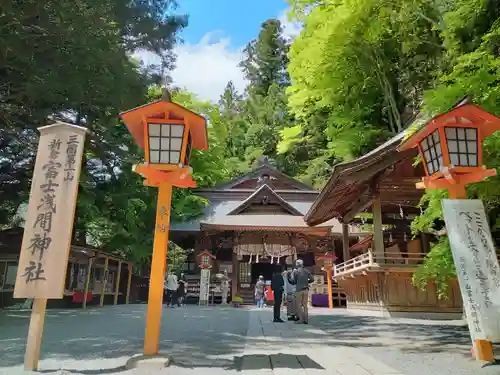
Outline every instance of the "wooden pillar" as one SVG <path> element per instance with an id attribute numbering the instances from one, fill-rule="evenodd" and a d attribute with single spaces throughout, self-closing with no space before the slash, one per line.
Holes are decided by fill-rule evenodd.
<path id="1" fill-rule="evenodd" d="M 103 276 L 102 287 L 100 295 L 100 307 L 103 307 L 104 303 L 104 296 L 105 288 L 107 283 L 108 271 L 109 259 L 106 255 L 105 260 L 104 271 Z"/>
<path id="2" fill-rule="evenodd" d="M 118 301 L 119 292 L 121 273 L 122 266 L 122 262 L 121 259 L 118 263 L 118 267 L 115 284 L 114 299 L 114 305 L 117 305 Z"/>
<path id="3" fill-rule="evenodd" d="M 333 302 L 332 279 L 332 266 L 328 266 L 326 270 L 327 279 L 328 293 L 328 298 L 329 308 L 332 309 L 333 307 Z"/>
<path id="4" fill-rule="evenodd" d="M 236 295 L 238 295 L 239 290 L 238 289 L 239 268 L 239 261 L 237 258 L 237 254 L 233 252 L 232 257 L 232 268 L 233 266 L 231 277 L 231 294 L 233 299 Z"/>
<path id="5" fill-rule="evenodd" d="M 127 264 L 128 272 L 128 276 L 126 292 L 126 296 L 125 303 L 128 304 L 129 304 L 130 298 L 130 292 L 132 277 L 132 264 L 130 263 Z"/>
<path id="6" fill-rule="evenodd" d="M 383 236 L 381 202 L 379 198 L 374 199 L 372 204 L 373 224 L 373 238 L 375 258 L 375 263 L 383 263 L 385 255 L 384 242 Z"/>
<path id="7" fill-rule="evenodd" d="M 86 279 L 84 289 L 84 294 L 82 304 L 82 308 L 86 309 L 87 301 L 87 297 L 89 289 L 90 282 L 91 276 L 92 264 L 94 260 L 94 257 L 89 257 L 88 262 L 86 273 Z"/>
<path id="8" fill-rule="evenodd" d="M 41 298 L 35 298 L 33 304 L 29 327 L 24 363 L 25 370 L 37 370 L 40 354 L 40 350 L 43 332 L 47 299 Z"/>
<path id="9" fill-rule="evenodd" d="M 348 224 L 342 224 L 342 235 L 343 255 L 343 260 L 344 262 L 348 261 L 350 257 L 349 250 L 349 228 Z"/>

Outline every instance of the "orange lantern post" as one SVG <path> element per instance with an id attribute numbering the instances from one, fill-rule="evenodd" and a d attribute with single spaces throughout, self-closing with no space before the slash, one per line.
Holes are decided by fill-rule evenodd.
<path id="1" fill-rule="evenodd" d="M 466 185 L 471 183 L 478 182 L 489 176 L 496 175 L 496 169 L 486 169 L 483 165 L 483 157 L 482 146 L 484 139 L 500 129 L 500 118 L 493 115 L 466 99 L 460 103 L 448 112 L 435 117 L 400 145 L 399 150 L 402 151 L 417 147 L 424 165 L 426 176 L 422 178 L 422 182 L 416 184 L 417 188 L 434 189 L 448 189 L 450 199 L 466 199 Z M 494 360 L 492 342 L 485 340 L 475 340 L 476 359 L 490 361 Z"/>
<path id="2" fill-rule="evenodd" d="M 134 166 L 133 170 L 145 178 L 144 185 L 158 188 L 158 195 L 155 230 L 151 271 L 144 343 L 144 356 L 156 356 L 159 351 L 163 290 L 163 285 L 166 266 L 172 191 L 173 186 L 181 188 L 196 187 L 196 183 L 191 176 L 190 157 L 192 148 L 204 150 L 208 148 L 207 128 L 205 118 L 177 104 L 171 102 L 169 92 L 164 90 L 163 99 L 124 112 L 120 115 L 128 130 L 139 147 L 145 150 L 145 162 Z"/>
<path id="3" fill-rule="evenodd" d="M 323 267 L 326 271 L 328 291 L 328 296 L 329 308 L 333 308 L 332 285 L 332 278 L 334 262 L 338 259 L 337 258 L 335 254 L 330 252 L 326 252 L 324 256 L 319 256 L 317 259 L 318 261 L 323 262 Z"/>

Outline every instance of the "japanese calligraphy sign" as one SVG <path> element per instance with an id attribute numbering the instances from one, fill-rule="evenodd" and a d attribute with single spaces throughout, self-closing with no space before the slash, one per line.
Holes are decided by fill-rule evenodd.
<path id="1" fill-rule="evenodd" d="M 495 341 L 500 339 L 500 321 L 498 317 L 500 313 L 500 270 L 493 241 L 482 201 L 478 200 L 443 200 L 442 202 L 445 222 L 451 247 L 470 332 L 473 340 L 484 340 Z"/>
<path id="2" fill-rule="evenodd" d="M 14 294 L 15 298 L 34 298 L 57 299 L 63 298 L 65 279 L 76 204 L 77 192 L 85 136 L 87 129 L 69 124 L 58 122 L 54 124 L 39 128 L 40 136 L 29 201 Z"/>
<path id="3" fill-rule="evenodd" d="M 210 269 L 203 269 L 201 270 L 200 281 L 200 288 L 199 303 L 200 305 L 209 303 L 210 283 Z"/>

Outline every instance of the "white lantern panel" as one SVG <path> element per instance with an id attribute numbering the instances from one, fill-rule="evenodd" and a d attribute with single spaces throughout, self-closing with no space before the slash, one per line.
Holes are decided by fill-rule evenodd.
<path id="1" fill-rule="evenodd" d="M 466 128 L 466 138 L 469 140 L 476 140 L 477 133 L 476 129 L 472 129 L 468 128 L 467 130 Z"/>
<path id="2" fill-rule="evenodd" d="M 450 164 L 455 167 L 460 166 L 477 166 L 479 161 L 478 156 L 478 144 L 477 129 L 473 128 L 446 127 L 445 132 L 447 140 L 448 149 L 450 156 Z"/>
<path id="3" fill-rule="evenodd" d="M 178 164 L 180 161 L 180 152 L 170 152 L 170 163 L 173 164 Z"/>
<path id="4" fill-rule="evenodd" d="M 435 130 L 432 134 L 428 135 L 421 143 L 421 146 L 423 150 L 425 162 L 427 166 L 427 171 L 429 175 L 431 175 L 437 172 L 441 169 L 443 160 L 442 155 L 441 144 L 438 130 Z"/>
<path id="5" fill-rule="evenodd" d="M 171 124 L 171 137 L 178 137 L 182 138 L 184 133 L 184 126 L 182 125 Z"/>
<path id="6" fill-rule="evenodd" d="M 172 151 L 176 151 L 180 152 L 182 148 L 182 138 L 171 138 L 170 150 Z"/>
<path id="7" fill-rule="evenodd" d="M 159 163 L 160 161 L 160 152 L 158 151 L 150 151 L 150 155 L 149 162 L 152 163 Z"/>
<path id="8" fill-rule="evenodd" d="M 148 137 L 150 157 L 150 163 L 159 164 L 179 164 L 180 154 L 182 149 L 184 132 L 184 125 L 180 124 L 175 124 L 161 123 L 163 124 L 150 123 L 148 126 Z"/>
<path id="9" fill-rule="evenodd" d="M 458 148 L 457 141 L 455 140 L 449 140 L 448 143 L 448 150 L 450 153 L 454 153 L 458 152 Z"/>
<path id="10" fill-rule="evenodd" d="M 160 148 L 160 138 L 158 137 L 150 137 L 149 140 L 149 149 L 152 150 L 159 150 Z"/>
<path id="11" fill-rule="evenodd" d="M 478 164 L 478 162 L 477 155 L 474 155 L 470 154 L 469 156 L 468 154 L 469 160 L 470 167 L 471 166 L 477 166 Z"/>
<path id="12" fill-rule="evenodd" d="M 149 124 L 148 127 L 149 136 L 160 137 L 161 133 L 161 124 Z"/>
<path id="13" fill-rule="evenodd" d="M 466 138 L 465 133 L 465 129 L 463 128 L 457 128 L 457 135 L 459 140 L 465 140 Z"/>
<path id="14" fill-rule="evenodd" d="M 160 163 L 165 164 L 170 164 L 169 152 L 167 151 L 163 151 L 161 152 Z"/>
<path id="15" fill-rule="evenodd" d="M 161 141 L 161 149 L 165 151 L 167 151 L 171 149 L 170 143 L 171 139 L 170 137 L 166 138 L 168 137 L 163 138 L 162 136 Z"/>

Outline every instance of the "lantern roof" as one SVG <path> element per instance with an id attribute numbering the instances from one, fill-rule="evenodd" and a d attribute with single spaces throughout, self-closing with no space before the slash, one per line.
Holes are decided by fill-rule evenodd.
<path id="1" fill-rule="evenodd" d="M 206 121 L 204 117 L 178 104 L 172 102 L 168 100 L 168 95 L 164 95 L 163 99 L 119 113 L 128 130 L 139 147 L 144 148 L 144 119 L 167 119 L 184 120 L 189 122 L 193 147 L 203 150 L 208 149 L 208 137 Z"/>
<path id="2" fill-rule="evenodd" d="M 448 125 L 453 126 L 460 125 L 464 127 L 476 128 L 480 130 L 480 135 L 482 139 L 491 135 L 496 131 L 500 129 L 500 119 L 472 102 L 469 96 L 463 99 L 449 111 L 445 113 L 437 115 L 430 120 L 422 124 L 415 132 L 407 138 L 399 145 L 398 150 L 403 151 L 416 147 L 424 139 L 437 129 Z"/>
<path id="3" fill-rule="evenodd" d="M 316 259 L 321 260 L 336 260 L 337 258 L 337 256 L 332 252 L 328 252 L 323 255 L 324 256 L 320 256 Z"/>
<path id="4" fill-rule="evenodd" d="M 215 257 L 217 256 L 214 256 L 211 252 L 207 250 L 204 250 L 198 254 L 199 257 L 208 256 L 212 258 L 213 259 L 217 258 Z"/>

